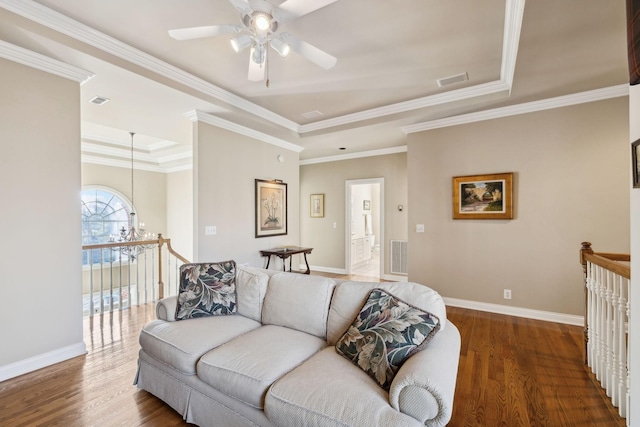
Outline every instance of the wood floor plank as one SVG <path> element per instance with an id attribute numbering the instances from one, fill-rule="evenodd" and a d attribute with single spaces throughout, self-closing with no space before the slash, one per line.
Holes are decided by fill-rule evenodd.
<path id="1" fill-rule="evenodd" d="M 461 331 L 461 350 L 452 419 L 448 426 L 459 427 L 475 426 L 534 427 L 625 427 L 625 422 L 619 415 L 589 370 L 583 363 L 582 328 L 566 325 L 448 307 L 447 316 Z M 0 426 L 182 426 L 187 425 L 175 411 L 149 393 L 137 389 L 133 384 L 137 367 L 138 339 L 139 331 L 145 323 L 155 318 L 155 306 L 148 304 L 85 319 L 84 336 L 88 354 L 0 383 Z"/>

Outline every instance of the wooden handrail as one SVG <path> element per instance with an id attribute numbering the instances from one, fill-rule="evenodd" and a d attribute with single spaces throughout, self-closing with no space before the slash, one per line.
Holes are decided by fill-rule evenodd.
<path id="1" fill-rule="evenodd" d="M 159 277 L 158 284 L 159 288 L 158 293 L 158 298 L 161 299 L 164 297 L 164 285 L 162 271 L 162 248 L 166 243 L 168 252 L 184 263 L 191 263 L 186 258 L 178 253 L 172 248 L 170 239 L 163 238 L 162 234 L 158 234 L 158 239 L 156 240 L 133 241 L 129 242 L 118 242 L 99 244 L 83 245 L 82 250 L 104 249 L 117 248 L 132 246 L 149 246 L 158 245 L 158 269 Z"/>
<path id="2" fill-rule="evenodd" d="M 582 242 L 582 246 L 580 252 L 580 259 L 583 266 L 583 270 L 586 276 L 586 271 L 587 261 L 611 271 L 630 280 L 630 266 L 619 263 L 622 262 L 630 262 L 630 254 L 625 254 L 613 253 L 595 252 L 592 250 L 590 242 Z"/>
<path id="3" fill-rule="evenodd" d="M 190 261 L 178 253 L 174 251 L 171 245 L 171 239 L 164 239 L 160 233 L 158 236 L 159 247 L 161 248 L 165 243 L 167 246 L 167 248 L 169 252 L 184 263 L 191 263 L 191 261 Z"/>

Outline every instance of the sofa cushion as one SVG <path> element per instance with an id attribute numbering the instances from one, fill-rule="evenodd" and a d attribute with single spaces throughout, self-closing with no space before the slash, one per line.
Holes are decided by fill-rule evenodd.
<path id="1" fill-rule="evenodd" d="M 178 298 L 176 310 L 176 320 L 181 320 L 206 316 L 231 314 L 236 312 L 236 265 L 234 261 L 226 261 L 213 263 L 197 263 L 185 264 L 180 267 L 180 281 Z"/>
<path id="2" fill-rule="evenodd" d="M 294 273 L 280 273 L 271 277 L 263 305 L 262 323 L 282 326 L 309 333 L 321 338 L 326 338 L 326 332 L 328 311 L 335 282 L 327 277 L 317 276 L 311 276 Z"/>
<path id="3" fill-rule="evenodd" d="M 265 296 L 269 279 L 268 275 L 256 269 L 244 266 L 238 265 L 236 272 L 237 311 L 239 314 L 257 321 L 261 321 L 262 311 L 262 306 Z"/>
<path id="4" fill-rule="evenodd" d="M 265 399 L 265 411 L 270 421 L 274 424 L 283 427 L 316 426 L 373 426 L 416 427 L 425 425 L 417 420 L 390 407 L 388 393 L 380 387 L 360 369 L 335 352 L 334 347 L 327 347 L 313 356 L 304 363 L 277 381 L 269 390 Z"/>
<path id="5" fill-rule="evenodd" d="M 332 300 L 327 325 L 327 341 L 329 345 L 334 345 L 352 323 L 366 300 L 370 291 L 375 288 L 380 288 L 422 310 L 432 313 L 440 319 L 441 330 L 445 330 L 446 308 L 442 297 L 435 291 L 423 285 L 409 282 L 386 282 L 382 283 L 368 282 L 345 282 L 337 285 Z"/>
<path id="6" fill-rule="evenodd" d="M 187 375 L 194 375 L 196 371 L 196 364 L 200 357 L 208 351 L 234 338 L 261 326 L 259 322 L 239 315 L 232 316 L 214 316 L 191 319 L 178 322 L 169 322 L 161 320 L 157 320 L 150 322 L 143 327 L 139 339 L 141 347 L 153 358 L 166 364 Z"/>
<path id="7" fill-rule="evenodd" d="M 210 351 L 203 356 L 197 366 L 197 372 L 200 379 L 225 394 L 233 397 L 253 407 L 262 409 L 266 392 L 272 383 L 326 346 L 326 342 L 322 339 L 296 330 L 272 325 L 267 325 L 250 332 Z"/>
<path id="8" fill-rule="evenodd" d="M 413 354 L 423 348 L 431 339 L 440 328 L 439 319 L 430 313 L 423 311 L 412 306 L 381 289 L 373 289 L 370 293 L 368 298 L 355 320 L 336 344 L 336 351 L 362 369 L 387 391 L 395 375 L 404 362 Z"/>

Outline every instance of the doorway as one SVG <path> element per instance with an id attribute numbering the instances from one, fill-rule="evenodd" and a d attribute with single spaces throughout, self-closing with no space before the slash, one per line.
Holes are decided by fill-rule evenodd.
<path id="1" fill-rule="evenodd" d="M 368 277 L 375 279 L 383 278 L 384 266 L 384 178 L 346 180 L 345 221 L 345 263 L 347 274 Z"/>

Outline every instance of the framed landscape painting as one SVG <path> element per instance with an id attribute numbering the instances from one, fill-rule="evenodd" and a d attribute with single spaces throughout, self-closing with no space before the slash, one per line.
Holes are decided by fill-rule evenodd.
<path id="1" fill-rule="evenodd" d="M 499 174 L 464 176 L 453 178 L 453 219 L 513 219 L 513 202 L 512 195 L 513 173 L 501 173 Z"/>
<path id="2" fill-rule="evenodd" d="M 279 180 L 272 181 L 256 179 L 255 182 L 255 238 L 282 235 L 287 235 L 287 184 Z"/>

